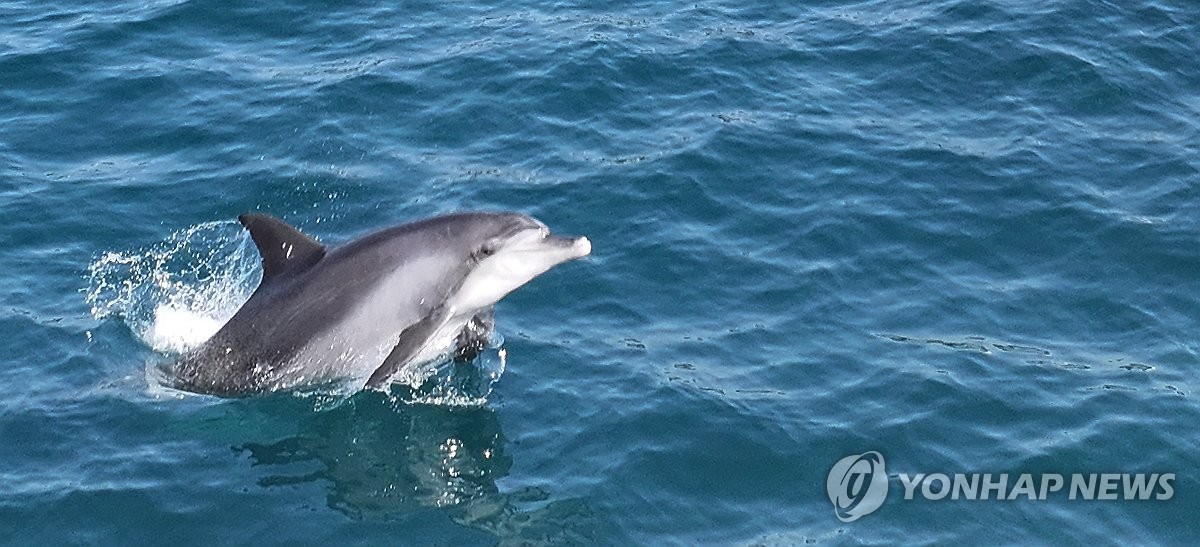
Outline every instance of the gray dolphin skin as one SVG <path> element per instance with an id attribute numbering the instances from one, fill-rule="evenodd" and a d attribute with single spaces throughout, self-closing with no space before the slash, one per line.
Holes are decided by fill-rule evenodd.
<path id="1" fill-rule="evenodd" d="M 263 279 L 251 297 L 213 337 L 165 368 L 171 386 L 187 391 L 233 397 L 343 382 L 377 390 L 452 351 L 465 356 L 480 348 L 492 331 L 492 306 L 504 296 L 558 264 L 590 254 L 591 244 L 586 237 L 554 237 L 541 221 L 517 213 L 464 213 L 447 215 L 384 229 L 331 250 L 280 220 L 264 214 L 250 213 L 239 216 L 262 256 Z"/>

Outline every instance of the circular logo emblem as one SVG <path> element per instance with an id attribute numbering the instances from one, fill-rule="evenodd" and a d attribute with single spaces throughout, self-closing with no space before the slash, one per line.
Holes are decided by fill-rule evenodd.
<path id="1" fill-rule="evenodd" d="M 827 478 L 827 492 L 833 504 L 838 518 L 844 522 L 851 522 L 878 509 L 886 498 L 888 487 L 888 483 L 883 456 L 879 452 L 872 451 L 859 455 L 853 455 L 840 459 L 831 469 Z"/>

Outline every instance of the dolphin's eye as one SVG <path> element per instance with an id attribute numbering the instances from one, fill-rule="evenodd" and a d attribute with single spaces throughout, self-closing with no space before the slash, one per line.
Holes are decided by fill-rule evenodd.
<path id="1" fill-rule="evenodd" d="M 477 254 L 481 259 L 489 257 L 495 253 L 496 249 L 494 244 L 490 243 L 486 243 L 478 250 Z"/>

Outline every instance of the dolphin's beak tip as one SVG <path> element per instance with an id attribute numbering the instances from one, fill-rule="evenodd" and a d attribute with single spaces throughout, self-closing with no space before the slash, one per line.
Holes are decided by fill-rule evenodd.
<path id="1" fill-rule="evenodd" d="M 579 257 L 587 256 L 591 253 L 592 247 L 590 240 L 586 237 L 579 237 L 576 241 L 574 245 L 577 251 Z"/>

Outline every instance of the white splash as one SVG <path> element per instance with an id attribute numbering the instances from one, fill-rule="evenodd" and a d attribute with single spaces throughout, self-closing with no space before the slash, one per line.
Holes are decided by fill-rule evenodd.
<path id="1" fill-rule="evenodd" d="M 235 221 L 204 223 L 176 232 L 164 241 L 145 249 L 129 252 L 107 252 L 98 257 L 89 267 L 89 285 L 86 298 L 93 316 L 99 319 L 114 317 L 120 319 L 149 347 L 160 352 L 181 353 L 197 346 L 212 336 L 249 297 L 261 276 L 258 254 L 251 239 Z"/>
<path id="2" fill-rule="evenodd" d="M 177 232 L 160 243 L 135 251 L 112 251 L 101 254 L 90 264 L 86 300 L 95 319 L 119 319 L 148 347 L 161 353 L 180 354 L 198 346 L 215 334 L 249 298 L 261 279 L 261 262 L 253 241 L 235 220 L 203 223 Z M 468 367 L 452 365 L 448 353 L 393 385 L 393 400 L 398 404 L 417 404 L 472 407 L 485 404 L 494 384 L 504 372 L 506 359 L 502 336 L 495 333 L 488 348 Z M 335 407 L 361 389 L 361 382 L 344 385 L 326 385 L 315 391 L 297 390 L 297 396 L 314 397 L 314 408 Z M 146 382 L 157 396 L 178 395 L 175 391 L 161 388 L 160 369 L 152 363 L 146 363 Z"/>
<path id="3" fill-rule="evenodd" d="M 146 340 L 150 346 L 158 350 L 176 353 L 182 353 L 200 345 L 217 332 L 228 318 L 213 317 L 199 311 L 170 304 L 164 304 L 157 307 L 154 312 L 154 317 Z"/>

